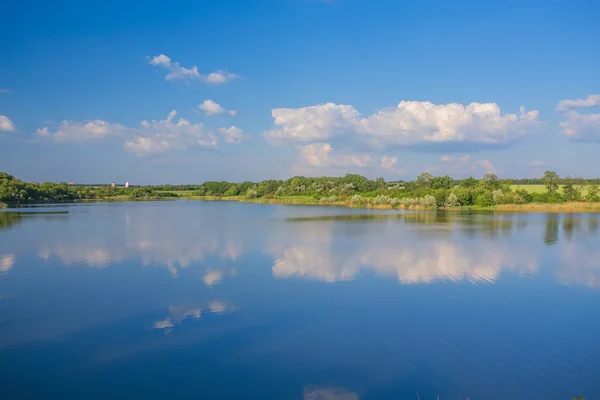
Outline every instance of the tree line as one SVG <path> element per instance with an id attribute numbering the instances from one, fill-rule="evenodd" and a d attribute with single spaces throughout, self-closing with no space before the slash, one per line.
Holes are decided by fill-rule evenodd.
<path id="1" fill-rule="evenodd" d="M 166 185 L 126 188 L 122 187 L 70 185 L 66 183 L 26 183 L 6 173 L 0 173 L 0 202 L 12 204 L 53 203 L 118 198 L 141 199 L 178 198 L 177 191 L 185 191 L 193 196 L 225 198 L 237 197 L 249 199 L 275 199 L 287 197 L 303 197 L 315 202 L 327 204 L 344 202 L 356 205 L 390 205 L 394 207 L 402 205 L 408 208 L 415 206 L 430 207 L 474 206 L 487 207 L 500 204 L 559 203 L 570 201 L 600 202 L 599 179 L 580 179 L 567 176 L 562 178 L 553 171 L 547 171 L 536 181 L 546 186 L 544 191 L 529 191 L 524 188 L 513 188 L 524 180 L 499 179 L 496 175 L 487 173 L 482 179 L 469 178 L 457 180 L 449 176 L 435 176 L 426 172 L 419 175 L 415 180 L 387 182 L 382 178 L 372 180 L 357 174 L 347 174 L 341 177 L 306 177 L 298 176 L 285 180 L 265 180 L 258 182 L 242 182 L 210 181 L 196 185 Z"/>

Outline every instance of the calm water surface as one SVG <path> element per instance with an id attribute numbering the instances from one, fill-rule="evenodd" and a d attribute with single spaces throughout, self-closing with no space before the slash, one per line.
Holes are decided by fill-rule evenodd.
<path id="1" fill-rule="evenodd" d="M 0 398 L 119 399 L 149 398 L 236 399 L 417 399 L 471 399 L 570 399 L 583 394 L 589 400 L 600 399 L 600 241 L 598 216 L 591 214 L 509 214 L 410 212 L 372 212 L 342 208 L 260 205 L 223 202 L 158 202 L 58 206 L 0 211 Z"/>

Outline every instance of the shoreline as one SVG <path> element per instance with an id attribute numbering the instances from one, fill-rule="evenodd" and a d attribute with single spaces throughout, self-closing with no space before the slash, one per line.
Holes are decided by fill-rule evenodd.
<path id="1" fill-rule="evenodd" d="M 552 204 L 546 203 L 511 204 L 496 205 L 488 207 L 466 206 L 457 206 L 449 208 L 439 208 L 418 206 L 406 207 L 402 205 L 394 207 L 388 204 L 355 204 L 345 201 L 323 203 L 319 201 L 310 201 L 305 198 L 294 199 L 290 198 L 280 199 L 276 198 L 268 199 L 264 198 L 248 199 L 242 196 L 221 197 L 215 196 L 181 196 L 177 198 L 154 197 L 141 199 L 117 198 L 92 199 L 61 203 L 45 203 L 23 204 L 24 207 L 48 204 L 65 204 L 131 202 L 162 201 L 229 201 L 245 203 L 258 204 L 299 205 L 342 207 L 360 209 L 393 210 L 406 210 L 413 211 L 426 210 L 455 211 L 488 211 L 542 213 L 600 213 L 600 203 L 580 202 L 569 202 Z M 4 203 L 0 203 L 0 208 L 20 208 L 19 206 Z"/>

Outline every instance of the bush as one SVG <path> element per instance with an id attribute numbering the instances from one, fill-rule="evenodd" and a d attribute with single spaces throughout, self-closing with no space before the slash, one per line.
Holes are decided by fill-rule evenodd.
<path id="1" fill-rule="evenodd" d="M 362 204 L 363 200 L 362 196 L 358 194 L 355 194 L 351 199 L 352 203 L 355 204 Z"/>
<path id="2" fill-rule="evenodd" d="M 412 206 L 418 205 L 419 204 L 419 200 L 420 199 L 416 198 L 405 197 L 400 200 L 400 203 L 407 208 L 409 208 Z"/>
<path id="3" fill-rule="evenodd" d="M 333 196 L 325 197 L 323 197 L 319 200 L 320 204 L 329 204 L 334 203 L 338 201 L 338 197 L 334 195 Z"/>
<path id="4" fill-rule="evenodd" d="M 488 191 L 478 195 L 475 200 L 475 205 L 482 207 L 490 207 L 494 205 L 494 199 L 492 193 Z"/>
<path id="5" fill-rule="evenodd" d="M 385 195 L 377 195 L 373 200 L 373 204 L 377 205 L 381 205 L 390 204 L 391 198 Z"/>
<path id="6" fill-rule="evenodd" d="M 392 198 L 390 202 L 390 204 L 392 207 L 396 207 L 400 204 L 400 200 L 397 198 Z"/>
<path id="7" fill-rule="evenodd" d="M 474 203 L 473 193 L 471 190 L 467 189 L 458 189 L 454 192 L 457 197 L 460 204 L 461 205 L 466 206 L 475 204 Z"/>
<path id="8" fill-rule="evenodd" d="M 430 195 L 427 195 L 419 199 L 419 203 L 421 206 L 428 207 L 436 207 L 437 203 L 436 199 L 434 196 Z"/>
<path id="9" fill-rule="evenodd" d="M 502 190 L 501 189 L 497 189 L 492 191 L 492 196 L 494 204 L 500 204 L 502 200 L 503 195 L 504 195 Z"/>
<path id="10" fill-rule="evenodd" d="M 246 193 L 246 198 L 251 199 L 258 198 L 257 193 L 256 191 L 252 189 L 248 189 L 248 191 Z"/>
<path id="11" fill-rule="evenodd" d="M 459 200 L 457 196 L 454 192 L 451 192 L 446 201 L 446 205 L 450 207 L 460 206 L 460 204 Z"/>

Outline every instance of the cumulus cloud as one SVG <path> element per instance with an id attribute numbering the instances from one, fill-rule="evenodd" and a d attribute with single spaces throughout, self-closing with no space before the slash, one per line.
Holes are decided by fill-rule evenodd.
<path id="1" fill-rule="evenodd" d="M 564 134 L 574 140 L 581 140 L 600 141 L 600 113 L 595 113 L 583 114 L 576 110 L 582 108 L 600 107 L 600 95 L 589 95 L 586 99 L 564 100 L 558 103 L 556 110 L 564 115 L 565 121 L 559 122 Z"/>
<path id="2" fill-rule="evenodd" d="M 238 112 L 234 110 L 227 110 L 217 103 L 211 100 L 206 100 L 197 107 L 202 111 L 208 116 L 220 115 L 221 114 L 226 113 L 234 117 Z"/>
<path id="3" fill-rule="evenodd" d="M 587 108 L 600 106 L 600 94 L 595 95 L 590 95 L 585 99 L 578 99 L 572 100 L 568 99 L 559 102 L 556 107 L 556 111 L 561 112 L 568 111 L 577 108 Z"/>
<path id="4" fill-rule="evenodd" d="M 218 131 L 224 138 L 227 143 L 239 143 L 249 138 L 249 135 L 244 132 L 243 130 L 238 128 L 234 126 L 227 128 L 219 128 Z"/>
<path id="5" fill-rule="evenodd" d="M 201 77 L 204 82 L 211 84 L 221 84 L 239 78 L 239 75 L 222 70 L 217 71 Z"/>
<path id="6" fill-rule="evenodd" d="M 167 80 L 183 80 L 187 82 L 193 79 L 200 79 L 200 75 L 196 66 L 189 69 L 180 66 L 179 62 L 172 62 L 170 58 L 163 54 L 159 55 L 149 59 L 149 64 L 166 69 L 168 73 L 165 78 Z"/>
<path id="7" fill-rule="evenodd" d="M 365 155 L 346 153 L 335 153 L 330 144 L 326 143 L 322 144 L 315 143 L 302 146 L 299 148 L 301 156 L 308 165 L 316 167 L 331 167 L 335 168 L 344 167 L 366 167 L 371 163 L 372 159 L 370 155 Z"/>
<path id="8" fill-rule="evenodd" d="M 570 111 L 565 115 L 567 119 L 559 124 L 563 129 L 563 133 L 569 137 L 576 140 L 578 139 L 583 140 L 600 140 L 600 113 L 596 114 L 584 114 L 574 111 Z"/>
<path id="9" fill-rule="evenodd" d="M 0 131 L 7 131 L 11 132 L 15 130 L 16 129 L 14 124 L 8 117 L 1 115 L 0 116 Z"/>
<path id="10" fill-rule="evenodd" d="M 113 136 L 117 136 L 125 134 L 129 129 L 119 124 L 114 124 L 101 120 L 90 120 L 83 123 L 65 120 L 61 123 L 56 131 L 52 132 L 47 126 L 36 130 L 36 134 L 43 137 L 48 137 L 60 142 L 67 141 L 79 142 L 97 139 L 102 139 Z"/>
<path id="11" fill-rule="evenodd" d="M 380 167 L 383 169 L 393 169 L 395 166 L 397 162 L 397 158 L 396 157 L 388 156 L 382 156 L 380 163 Z"/>
<path id="12" fill-rule="evenodd" d="M 496 145 L 509 143 L 520 136 L 535 131 L 539 124 L 537 111 L 526 112 L 522 106 L 518 114 L 502 114 L 498 105 L 494 103 L 472 103 L 466 106 L 455 103 L 436 105 L 429 102 L 411 101 L 402 101 L 395 107 L 386 108 L 364 118 L 353 106 L 330 103 L 296 109 L 288 108 L 272 109 L 275 127 L 263 133 L 269 141 L 302 143 L 328 140 L 340 136 L 375 149 L 380 149 L 395 146 L 407 146 L 419 144 L 454 142 Z"/>
<path id="13" fill-rule="evenodd" d="M 174 109 L 168 116 L 166 120 L 154 121 L 142 121 L 140 133 L 131 140 L 125 141 L 125 149 L 134 153 L 139 156 L 144 156 L 162 153 L 172 150 L 184 150 L 195 145 L 204 148 L 217 148 L 217 140 L 215 135 L 206 131 L 202 123 L 193 124 L 182 118 L 175 122 L 176 111 Z"/>
<path id="14" fill-rule="evenodd" d="M 238 75 L 222 70 L 203 75 L 198 72 L 197 66 L 194 66 L 189 69 L 181 66 L 178 62 L 173 62 L 168 56 L 161 54 L 150 58 L 148 56 L 149 63 L 154 66 L 162 68 L 167 71 L 166 80 L 181 80 L 187 83 L 192 80 L 199 80 L 211 84 L 221 84 L 230 81 L 239 77 Z"/>
<path id="15" fill-rule="evenodd" d="M 183 118 L 175 119 L 177 112 L 173 109 L 165 120 L 142 121 L 139 128 L 133 128 L 100 120 L 92 120 L 85 122 L 62 121 L 56 131 L 52 131 L 47 127 L 40 128 L 36 132 L 38 136 L 50 138 L 60 142 L 68 141 L 79 142 L 103 139 L 111 137 L 118 137 L 126 139 L 124 146 L 126 150 L 134 153 L 139 156 L 145 156 L 175 150 L 184 150 L 191 147 L 212 148 L 217 147 L 217 138 L 213 133 L 206 131 L 202 123 L 194 124 Z"/>
<path id="16" fill-rule="evenodd" d="M 344 105 L 337 105 L 333 103 L 325 104 L 295 109 L 289 108 L 277 108 L 272 110 L 272 116 L 274 120 L 275 128 L 264 133 L 265 137 L 272 142 L 284 141 L 291 142 L 308 142 L 325 140 L 353 129 L 353 121 L 359 120 L 360 114 L 352 106 Z"/>
<path id="17" fill-rule="evenodd" d="M 384 155 L 380 156 L 372 154 L 350 151 L 347 149 L 338 150 L 333 148 L 330 143 L 313 143 L 304 145 L 297 147 L 300 157 L 300 163 L 292 167 L 295 174 L 305 175 L 315 173 L 332 173 L 329 170 L 341 169 L 346 171 L 354 169 L 379 169 L 395 173 L 402 172 L 402 170 L 395 168 L 397 161 L 396 157 Z"/>

